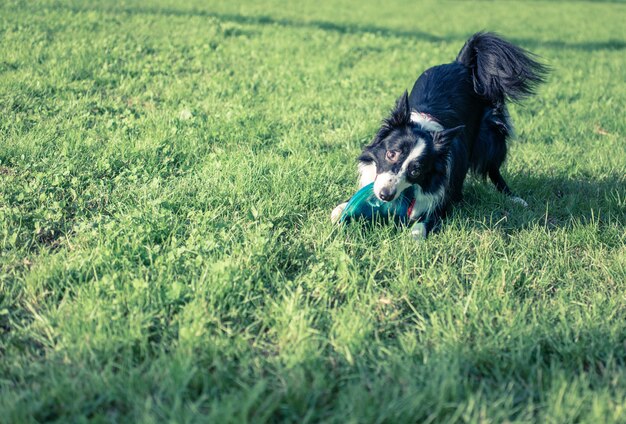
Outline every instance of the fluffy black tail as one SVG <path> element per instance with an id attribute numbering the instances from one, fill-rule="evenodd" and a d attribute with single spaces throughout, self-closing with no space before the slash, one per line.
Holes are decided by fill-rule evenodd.
<path id="1" fill-rule="evenodd" d="M 496 105 L 501 105 L 507 98 L 516 101 L 534 93 L 534 90 L 538 84 L 543 82 L 549 70 L 548 67 L 538 62 L 533 54 L 504 40 L 495 34 L 479 32 L 473 35 L 465 44 L 459 53 L 456 60 L 471 69 L 473 77 L 474 90 L 481 96 L 486 98 Z"/>

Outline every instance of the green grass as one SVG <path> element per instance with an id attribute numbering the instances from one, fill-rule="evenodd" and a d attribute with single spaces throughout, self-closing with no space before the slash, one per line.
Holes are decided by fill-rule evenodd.
<path id="1" fill-rule="evenodd" d="M 261 421 L 326 422 L 612 422 L 626 422 L 626 84 L 626 4 L 617 2 L 463 1 L 429 3 L 324 1 L 297 5 L 281 0 L 237 2 L 93 1 L 4 1 L 0 10 L 0 421 L 226 422 Z M 513 188 L 531 204 L 528 210 L 516 206 L 480 180 L 467 179 L 465 203 L 455 209 L 441 232 L 418 244 L 403 231 L 385 226 L 372 231 L 334 228 L 329 221 L 330 210 L 356 190 L 355 159 L 399 94 L 427 67 L 451 61 L 471 32 L 490 29 L 541 55 L 555 70 L 535 98 L 510 108 L 518 131 L 504 173 Z"/>

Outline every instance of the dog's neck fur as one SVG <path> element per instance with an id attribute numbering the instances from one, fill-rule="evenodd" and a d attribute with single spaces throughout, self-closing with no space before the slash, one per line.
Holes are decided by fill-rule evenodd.
<path id="1" fill-rule="evenodd" d="M 415 123 L 421 126 L 425 130 L 429 131 L 434 132 L 442 131 L 444 128 L 440 123 L 436 121 L 434 117 L 426 113 L 420 112 L 413 110 L 410 116 L 411 122 Z"/>

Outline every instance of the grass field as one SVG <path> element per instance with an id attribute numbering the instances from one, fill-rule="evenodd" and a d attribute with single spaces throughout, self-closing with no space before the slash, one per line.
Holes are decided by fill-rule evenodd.
<path id="1" fill-rule="evenodd" d="M 626 422 L 626 4 L 618 2 L 504 1 L 382 2 L 319 1 L 302 4 L 280 0 L 237 2 L 211 1 L 16 1 L 0 1 L 0 422 L 197 422 Z M 520 208 L 474 177 L 466 181 L 466 198 L 437 234 L 418 244 L 403 230 L 384 226 L 371 231 L 334 228 L 329 221 L 330 210 L 356 190 L 355 158 L 402 91 L 427 67 L 451 61 L 469 35 L 480 29 L 493 30 L 540 55 L 554 70 L 535 98 L 510 108 L 518 132 L 503 174 L 531 207 Z"/>

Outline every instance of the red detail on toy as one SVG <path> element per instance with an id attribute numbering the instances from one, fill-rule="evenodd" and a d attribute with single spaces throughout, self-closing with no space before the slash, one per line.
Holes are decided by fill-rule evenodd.
<path id="1" fill-rule="evenodd" d="M 407 217 L 410 218 L 412 211 L 413 208 L 415 204 L 416 200 L 417 199 L 413 199 L 411 202 L 409 207 L 407 211 Z"/>

